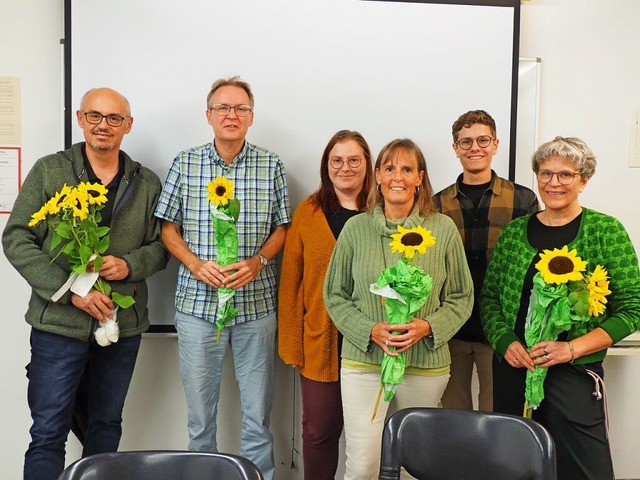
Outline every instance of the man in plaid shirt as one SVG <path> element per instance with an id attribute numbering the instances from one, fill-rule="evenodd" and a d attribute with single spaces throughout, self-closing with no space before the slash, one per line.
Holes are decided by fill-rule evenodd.
<path id="1" fill-rule="evenodd" d="M 291 218 L 284 166 L 276 154 L 247 142 L 245 137 L 253 121 L 254 98 L 248 83 L 235 77 L 215 81 L 208 95 L 206 117 L 215 134 L 212 142 L 180 152 L 169 170 L 155 215 L 162 220 L 162 239 L 169 251 L 181 262 L 175 296 L 176 310 L 175 324 L 178 335 L 181 374 L 187 400 L 189 451 L 217 452 L 216 417 L 224 356 L 229 344 L 233 355 L 235 372 L 240 391 L 242 422 L 240 454 L 252 460 L 262 471 L 265 479 L 272 479 L 275 471 L 269 420 L 273 396 L 275 359 L 277 290 L 275 261 L 271 261 L 283 247 L 287 226 Z M 227 266 L 218 265 L 207 187 L 209 182 L 222 175 L 235 184 L 235 197 L 240 201 L 240 215 L 237 223 L 238 237 L 238 262 Z M 238 312 L 232 323 L 222 330 L 218 342 L 215 321 L 219 306 L 217 290 L 220 286 L 237 290 L 231 302 Z"/>
<path id="2" fill-rule="evenodd" d="M 473 278 L 475 301 L 471 316 L 449 343 L 451 355 L 451 377 L 442 398 L 443 408 L 473 409 L 471 386 L 474 363 L 478 373 L 479 385 L 478 410 L 493 411 L 493 390 L 492 367 L 493 350 L 487 342 L 482 330 L 478 306 L 478 298 L 490 258 L 501 231 L 513 218 L 539 211 L 537 198 L 532 190 L 499 177 L 491 168 L 492 157 L 497 153 L 499 141 L 497 137 L 495 120 L 484 110 L 475 110 L 463 114 L 452 125 L 453 149 L 461 163 L 463 170 L 457 181 L 434 196 L 435 203 L 439 210 L 453 219 L 462 237 L 470 270 Z"/>

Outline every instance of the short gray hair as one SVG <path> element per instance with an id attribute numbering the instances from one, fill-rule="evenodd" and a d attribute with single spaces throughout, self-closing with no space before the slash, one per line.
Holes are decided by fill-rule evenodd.
<path id="1" fill-rule="evenodd" d="M 573 161 L 575 167 L 582 178 L 589 179 L 594 175 L 597 162 L 593 152 L 584 141 L 576 137 L 565 137 L 557 136 L 552 140 L 545 143 L 536 150 L 531 159 L 533 171 L 537 173 L 542 163 L 552 156 L 559 156 L 567 159 Z"/>

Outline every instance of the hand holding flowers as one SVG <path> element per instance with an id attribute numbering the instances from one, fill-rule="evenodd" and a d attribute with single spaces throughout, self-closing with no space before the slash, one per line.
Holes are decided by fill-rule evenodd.
<path id="1" fill-rule="evenodd" d="M 240 204 L 238 199 L 234 198 L 234 186 L 233 182 L 224 177 L 217 177 L 207 185 L 208 194 L 207 198 L 211 203 L 210 210 L 214 227 L 214 236 L 217 249 L 217 262 L 224 267 L 237 262 L 238 256 L 238 245 L 237 222 L 240 211 Z M 216 321 L 218 332 L 217 338 L 219 339 L 222 329 L 237 316 L 237 309 L 231 306 L 231 300 L 235 293 L 234 289 L 226 287 L 217 288 L 218 296 L 218 310 Z"/>
<path id="2" fill-rule="evenodd" d="M 598 317 L 606 310 L 607 297 L 610 293 L 607 272 L 602 266 L 596 265 L 592 273 L 584 273 L 587 269 L 587 262 L 578 257 L 576 249 L 569 251 L 566 245 L 560 249 L 544 250 L 540 256 L 540 260 L 535 266 L 538 271 L 533 279 L 534 286 L 531 295 L 529 310 L 525 325 L 525 339 L 528 347 L 533 347 L 544 340 L 556 340 L 561 332 L 570 330 L 576 324 L 588 322 L 591 317 Z M 536 365 L 533 372 L 527 371 L 524 416 L 531 418 L 532 409 L 537 409 L 544 397 L 543 383 L 548 369 Z M 543 349 L 547 362 L 550 358 L 548 353 Z M 575 357 L 569 343 L 571 358 Z"/>
<path id="3" fill-rule="evenodd" d="M 65 185 L 32 216 L 28 226 L 33 228 L 45 220 L 52 233 L 51 251 L 58 249 L 53 261 L 63 253 L 68 261 L 71 272 L 69 279 L 51 298 L 56 302 L 68 289 L 82 297 L 86 296 L 92 288 L 107 296 L 120 308 L 127 308 L 136 303 L 132 297 L 122 295 L 112 290 L 110 284 L 98 274 L 103 265 L 103 255 L 109 247 L 109 227 L 99 225 L 102 219 L 100 213 L 107 200 L 107 189 L 100 183 L 83 182 L 75 187 Z M 103 325 L 99 325 L 96 331 L 96 338 L 100 345 L 106 346 L 118 340 L 118 330 L 114 313 L 113 318 L 107 319 Z"/>
<path id="4" fill-rule="evenodd" d="M 405 324 L 410 324 L 414 316 L 426 302 L 431 291 L 433 281 L 430 275 L 425 272 L 411 261 L 416 253 L 425 254 L 427 249 L 435 245 L 435 240 L 430 231 L 420 226 L 408 229 L 398 225 L 398 233 L 392 235 L 393 240 L 390 244 L 393 252 L 399 252 L 403 255 L 396 265 L 384 269 L 375 284 L 371 285 L 370 289 L 372 293 L 382 296 L 388 324 L 394 325 L 398 328 Z M 405 348 L 400 348 L 396 356 L 385 353 L 381 367 L 381 388 L 384 392 L 384 401 L 390 401 L 393 397 L 398 386 L 403 380 L 405 368 Z M 396 352 L 397 347 L 387 345 L 390 352 Z"/>

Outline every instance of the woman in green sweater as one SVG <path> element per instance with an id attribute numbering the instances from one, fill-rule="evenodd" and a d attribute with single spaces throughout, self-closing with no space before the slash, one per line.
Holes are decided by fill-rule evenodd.
<path id="1" fill-rule="evenodd" d="M 375 164 L 376 189 L 370 195 L 366 214 L 354 217 L 347 222 L 337 241 L 325 279 L 324 290 L 325 304 L 332 320 L 344 338 L 342 349 L 341 384 L 346 444 L 346 479 L 378 479 L 382 433 L 387 412 L 403 408 L 422 406 L 437 406 L 449 378 L 450 357 L 447 342 L 469 316 L 473 300 L 473 287 L 461 239 L 453 222 L 449 217 L 436 213 L 425 158 L 416 144 L 406 138 L 391 142 L 382 149 Z M 381 297 L 371 293 L 370 288 L 384 269 L 399 262 L 400 254 L 391 252 L 390 244 L 398 226 L 410 229 L 420 226 L 430 231 L 437 241 L 424 255 L 416 255 L 412 262 L 433 277 L 432 290 L 425 304 L 409 323 L 394 325 L 387 323 Z M 391 404 L 381 400 L 376 410 L 380 389 L 380 367 L 385 354 L 394 356 L 401 352 L 406 354 L 406 369 L 403 383 L 398 386 Z"/>
<path id="2" fill-rule="evenodd" d="M 494 380 L 494 411 L 522 416 L 527 369 L 533 372 L 536 366 L 548 369 L 544 385 L 544 398 L 532 417 L 545 426 L 553 436 L 557 451 L 558 479 L 600 480 L 613 478 L 613 469 L 606 429 L 602 363 L 608 347 L 640 328 L 640 280 L 636 253 L 624 227 L 613 217 L 582 207 L 578 197 L 595 171 L 596 160 L 588 146 L 581 139 L 557 137 L 539 148 L 533 155 L 532 166 L 537 178 L 539 193 L 546 210 L 513 220 L 502 232 L 487 272 L 480 298 L 481 319 L 485 333 L 495 352 L 493 368 Z M 581 260 L 586 262 L 586 274 L 592 274 L 597 264 L 605 268 L 610 278 L 604 313 L 595 312 L 588 321 L 574 324 L 554 341 L 541 341 L 527 349 L 524 333 L 536 268 L 543 250 L 560 249 L 567 245 L 569 253 L 574 249 Z M 561 274 L 569 267 L 573 269 L 574 262 L 566 255 L 547 266 L 552 273 Z"/>

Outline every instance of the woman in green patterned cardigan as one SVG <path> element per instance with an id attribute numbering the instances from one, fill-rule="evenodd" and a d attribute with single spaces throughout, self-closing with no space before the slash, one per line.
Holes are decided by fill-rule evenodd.
<path id="1" fill-rule="evenodd" d="M 494 411 L 522 416 L 523 410 L 526 372 L 537 366 L 548 369 L 544 387 L 545 398 L 532 416 L 550 431 L 554 439 L 557 452 L 558 479 L 613 479 L 613 470 L 606 425 L 602 362 L 609 347 L 640 328 L 640 281 L 637 256 L 627 232 L 616 218 L 580 206 L 579 196 L 595 171 L 596 162 L 594 154 L 581 139 L 557 137 L 539 148 L 533 155 L 532 166 L 537 178 L 540 197 L 546 207 L 543 211 L 513 220 L 502 232 L 487 272 L 480 298 L 480 308 L 484 331 L 494 350 Z M 568 332 L 563 332 L 556 341 L 541 341 L 527 349 L 524 339 L 524 328 L 537 263 L 543 250 L 559 249 L 566 245 L 587 263 L 587 272 L 592 272 L 597 264 L 605 268 L 610 279 L 606 308 L 603 314 L 591 317 L 587 323 L 574 324 Z"/>

